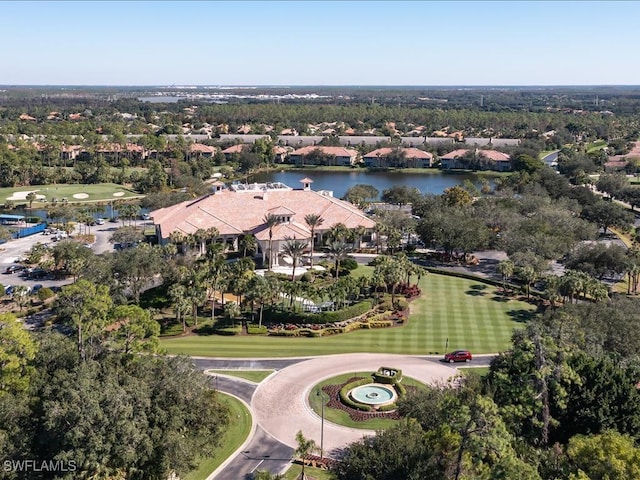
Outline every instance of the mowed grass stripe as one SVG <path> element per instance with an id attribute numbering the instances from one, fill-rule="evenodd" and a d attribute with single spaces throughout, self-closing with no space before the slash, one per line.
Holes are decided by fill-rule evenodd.
<path id="1" fill-rule="evenodd" d="M 430 274 L 422 278 L 420 285 L 423 295 L 411 303 L 411 313 L 408 323 L 404 326 L 385 329 L 361 330 L 339 335 L 317 338 L 294 338 L 254 336 L 192 336 L 160 341 L 168 353 L 218 357 L 268 357 L 311 356 L 341 353 L 371 352 L 407 354 L 443 354 L 448 338 L 448 349 L 463 348 L 471 349 L 473 353 L 492 353 L 508 348 L 513 329 L 524 326 L 523 321 L 532 316 L 537 308 L 533 305 L 519 300 L 503 299 L 496 288 L 477 281 L 435 274 Z"/>

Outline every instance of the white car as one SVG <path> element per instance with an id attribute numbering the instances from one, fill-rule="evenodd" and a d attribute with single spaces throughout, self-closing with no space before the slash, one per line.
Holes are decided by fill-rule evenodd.
<path id="1" fill-rule="evenodd" d="M 96 224 L 99 225 L 103 225 L 105 224 L 105 220 L 102 218 L 97 218 L 96 220 Z"/>

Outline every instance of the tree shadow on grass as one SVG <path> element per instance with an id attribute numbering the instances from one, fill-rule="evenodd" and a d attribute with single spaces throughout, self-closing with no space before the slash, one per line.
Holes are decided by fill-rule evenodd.
<path id="1" fill-rule="evenodd" d="M 522 309 L 515 309 L 517 310 L 512 310 L 505 312 L 515 321 L 521 323 L 527 322 L 533 318 L 536 312 L 530 310 Z"/>
<path id="2" fill-rule="evenodd" d="M 490 299 L 496 302 L 502 303 L 506 303 L 510 301 L 511 299 L 508 297 L 501 294 L 497 294 L 499 295 L 495 295 Z"/>
<path id="3" fill-rule="evenodd" d="M 464 293 L 471 296 L 483 296 L 487 293 L 483 290 L 487 290 L 487 286 L 483 284 L 475 284 L 477 285 L 472 285 L 469 290 L 468 290 Z"/>

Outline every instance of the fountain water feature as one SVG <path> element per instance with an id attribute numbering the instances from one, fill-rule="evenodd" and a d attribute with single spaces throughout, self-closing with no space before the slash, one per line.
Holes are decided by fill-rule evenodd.
<path id="1" fill-rule="evenodd" d="M 353 389 L 349 392 L 349 396 L 354 400 L 360 403 L 376 407 L 395 403 L 397 399 L 397 394 L 392 386 L 375 383 L 371 384 L 360 386 Z"/>

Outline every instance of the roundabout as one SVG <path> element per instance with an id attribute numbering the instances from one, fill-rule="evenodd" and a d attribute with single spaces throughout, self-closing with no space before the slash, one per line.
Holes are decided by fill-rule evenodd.
<path id="1" fill-rule="evenodd" d="M 367 370 L 375 371 L 382 364 L 392 365 L 401 369 L 405 375 L 427 384 L 436 384 L 443 383 L 455 374 L 456 370 L 448 365 L 418 357 L 403 355 L 358 353 L 326 356 L 304 360 L 277 371 L 258 385 L 251 399 L 251 407 L 256 423 L 267 433 L 275 439 L 293 448 L 296 447 L 295 433 L 302 431 L 305 437 L 312 439 L 319 445 L 322 437 L 324 449 L 328 456 L 351 443 L 360 440 L 365 436 L 375 434 L 375 430 L 366 430 L 347 427 L 324 421 L 324 435 L 321 434 L 321 419 L 310 407 L 308 401 L 309 394 L 316 384 L 336 375 Z M 373 402 L 381 401 L 390 394 L 378 389 L 361 390 L 367 401 Z M 389 390 L 388 386 L 381 385 L 385 390 Z"/>

